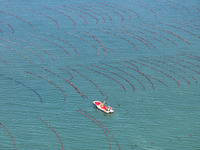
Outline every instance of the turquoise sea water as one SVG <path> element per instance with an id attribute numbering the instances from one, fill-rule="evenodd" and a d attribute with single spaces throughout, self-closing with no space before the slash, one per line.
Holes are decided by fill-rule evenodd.
<path id="1" fill-rule="evenodd" d="M 199 86 L 200 74 L 200 55 L 199 50 L 200 44 L 200 4 L 198 0 L 184 1 L 167 0 L 119 1 L 93 1 L 89 0 L 79 1 L 67 1 L 53 0 L 49 1 L 39 0 L 34 1 L 22 0 L 0 0 L 0 7 L 0 126 L 0 150 L 14 149 L 25 150 L 44 150 L 57 149 L 80 150 L 100 150 L 113 149 L 130 150 L 134 149 L 143 150 L 200 150 L 200 100 Z M 95 99 L 103 102 L 109 94 L 108 105 L 112 106 L 115 112 L 107 115 L 95 108 L 92 103 Z M 90 115 L 97 119 L 101 124 L 94 120 Z"/>

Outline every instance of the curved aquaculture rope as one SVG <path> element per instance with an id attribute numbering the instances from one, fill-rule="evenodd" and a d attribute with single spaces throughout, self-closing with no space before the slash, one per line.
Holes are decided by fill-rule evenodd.
<path id="1" fill-rule="evenodd" d="M 109 50 L 120 54 L 120 52 L 111 48 L 107 47 L 104 48 Z"/>
<path id="2" fill-rule="evenodd" d="M 47 33 L 47 35 L 59 40 L 69 45 L 74 49 L 77 54 L 77 58 L 79 56 L 78 52 L 74 46 L 68 42 L 60 38 L 53 35 Z"/>
<path id="3" fill-rule="evenodd" d="M 193 4 L 188 2 L 189 1 L 181 0 L 184 2 L 190 5 L 198 10 L 199 13 L 200 11 L 200 10 L 197 6 L 196 8 L 196 5 Z"/>
<path id="4" fill-rule="evenodd" d="M 183 5 L 180 4 L 172 1 L 171 0 L 167 0 L 170 2 L 182 7 L 188 11 L 190 13 L 191 13 L 190 9 L 189 9 Z"/>
<path id="5" fill-rule="evenodd" d="M 112 4 L 109 5 L 105 3 L 98 3 L 106 6 L 116 9 L 117 9 L 128 15 L 130 17 L 129 20 L 130 22 L 132 18 L 132 16 L 124 10 L 113 6 L 110 5 Z"/>
<path id="6" fill-rule="evenodd" d="M 62 142 L 59 136 L 56 131 L 55 131 L 53 127 L 52 127 L 46 122 L 39 117 L 38 116 L 34 116 L 39 119 L 44 123 L 50 128 L 52 129 L 52 130 L 57 136 L 60 142 L 62 149 L 63 150 L 64 150 Z"/>
<path id="7" fill-rule="evenodd" d="M 103 75 L 111 79 L 121 85 L 125 92 L 126 92 L 126 90 L 123 84 L 120 83 L 120 82 L 113 78 L 103 73 L 90 68 L 80 65 L 77 65 L 84 68 L 85 68 L 89 70 L 91 70 L 98 73 Z"/>
<path id="8" fill-rule="evenodd" d="M 169 86 L 162 81 L 156 78 L 149 75 L 145 75 L 153 79 L 158 81 L 159 82 L 163 84 L 167 87 Z"/>
<path id="9" fill-rule="evenodd" d="M 96 20 L 96 24 L 98 24 L 98 19 L 94 16 L 87 12 L 81 10 L 75 9 L 77 8 L 70 7 L 65 5 L 64 7 L 66 7 L 70 9 L 77 10 L 75 11 L 80 11 L 80 12 L 88 15 Z"/>
<path id="10" fill-rule="evenodd" d="M 6 61 L 1 57 L 1 59 L 5 64 L 7 68 L 8 66 L 8 65 Z"/>
<path id="11" fill-rule="evenodd" d="M 191 25 L 194 25 L 194 26 L 188 25 L 186 22 L 183 22 L 179 20 L 174 20 L 172 21 L 167 21 L 174 24 L 176 24 L 184 26 L 195 29 L 200 30 L 200 28 L 196 27 L 194 27 L 195 25 L 194 24 Z M 180 23 L 181 22 L 183 23 Z M 185 23 L 186 23 L 186 24 L 185 25 Z"/>
<path id="12" fill-rule="evenodd" d="M 0 21 L 1 22 L 5 24 L 11 28 L 12 32 L 13 34 L 14 32 L 14 30 L 12 26 L 6 22 L 5 22 L 1 20 Z"/>
<path id="13" fill-rule="evenodd" d="M 131 85 L 134 91 L 135 91 L 135 87 L 132 85 L 133 84 L 128 81 L 128 80 L 114 72 L 109 70 L 96 65 L 92 64 L 91 65 L 106 71 L 111 73 L 121 78 Z"/>
<path id="14" fill-rule="evenodd" d="M 71 75 L 71 78 L 68 80 L 72 80 L 74 77 L 74 75 L 70 72 L 64 69 L 60 68 L 57 69 L 59 69 L 66 72 Z"/>
<path id="15" fill-rule="evenodd" d="M 200 58 L 198 58 L 198 56 L 194 56 L 192 54 L 188 54 L 189 53 L 181 52 L 180 54 L 177 54 L 189 58 L 190 59 L 196 60 L 199 61 L 200 60 Z M 199 65 L 193 64 L 193 63 L 187 62 L 188 63 L 195 65 L 196 66 L 200 67 Z M 188 55 L 190 55 L 188 56 Z M 178 60 L 178 59 L 176 58 Z M 186 62 L 186 61 L 185 61 Z"/>
<path id="16" fill-rule="evenodd" d="M 122 7 L 128 10 L 133 12 L 133 14 L 134 12 L 136 16 L 137 14 L 138 19 L 140 19 L 140 15 L 138 13 L 131 9 L 120 5 L 116 3 L 110 3 L 121 7 Z"/>
<path id="17" fill-rule="evenodd" d="M 28 58 L 18 51 L 10 47 L 0 43 L 0 46 L 2 46 L 15 52 L 22 56 L 26 59 L 31 63 L 33 62 Z"/>
<path id="18" fill-rule="evenodd" d="M 21 47 L 26 50 L 32 53 L 41 59 L 42 62 L 44 62 L 44 60 L 40 55 L 26 47 L 25 47 L 22 45 L 8 40 L 4 39 L 0 39 L 1 40 L 5 41 L 9 43 L 11 43 L 20 47 Z"/>
<path id="19" fill-rule="evenodd" d="M 5 13 L 3 14 L 8 14 L 9 15 L 17 18 L 29 24 L 33 29 L 34 30 L 35 30 L 34 26 L 29 22 L 24 19 L 14 15 L 2 10 L 0 10 L 0 12 Z"/>
<path id="20" fill-rule="evenodd" d="M 104 30 L 100 29 L 95 29 L 98 30 L 99 30 L 106 33 L 111 34 L 122 39 L 126 41 L 135 47 L 136 51 L 138 50 L 137 46 L 132 42 L 129 40 L 125 38 L 120 36 L 117 34 Z"/>
<path id="21" fill-rule="evenodd" d="M 135 77 L 130 74 L 126 72 L 125 71 L 113 66 L 103 63 L 101 64 L 111 67 L 124 73 L 130 76 L 136 80 L 142 85 L 144 90 L 145 90 L 145 88 L 142 82 Z"/>
<path id="22" fill-rule="evenodd" d="M 192 57 L 197 59 L 200 60 L 200 56 L 199 56 L 185 52 L 180 52 L 183 53 L 185 55 L 187 55 L 192 56 Z"/>
<path id="23" fill-rule="evenodd" d="M 178 44 L 168 38 L 162 35 L 157 33 L 158 32 L 153 31 L 140 27 L 134 26 L 136 25 L 132 25 L 130 26 L 135 27 L 142 30 L 149 32 L 153 34 L 161 37 L 167 40 L 176 45 Z M 142 24 L 140 25 L 147 26 L 146 24 Z"/>
<path id="24" fill-rule="evenodd" d="M 104 94 L 101 89 L 100 89 L 96 83 L 95 83 L 90 79 L 81 73 L 76 70 L 69 67 L 69 66 L 65 66 L 68 68 L 73 71 L 74 71 L 79 74 L 86 79 L 92 83 L 100 92 L 104 97 Z"/>
<path id="25" fill-rule="evenodd" d="M 179 76 L 180 77 L 181 77 L 189 84 L 191 83 L 184 77 L 174 71 L 172 71 L 172 70 L 159 65 L 145 60 L 141 59 L 139 60 L 143 60 L 141 61 L 146 62 L 150 64 L 152 64 L 159 67 L 165 69 L 163 70 L 167 70 Z"/>
<path id="26" fill-rule="evenodd" d="M 82 112 L 75 109 L 75 111 L 81 114 L 95 123 L 102 129 L 106 136 L 108 140 L 109 144 L 109 150 L 111 150 L 111 147 L 110 140 L 106 132 L 102 126 L 96 121 L 88 116 Z"/>
<path id="27" fill-rule="evenodd" d="M 191 34 L 199 38 L 200 38 L 200 36 L 197 35 L 189 31 L 179 27 L 172 25 L 159 22 L 161 24 L 163 24 L 174 28 L 179 29 L 186 32 Z"/>
<path id="28" fill-rule="evenodd" d="M 26 9 L 33 12 L 37 14 L 39 14 L 45 17 L 50 19 L 56 23 L 58 27 L 59 29 L 60 27 L 60 26 L 58 22 L 56 20 L 49 16 L 41 13 L 42 12 L 38 12 L 34 10 L 27 8 Z"/>
<path id="29" fill-rule="evenodd" d="M 84 9 L 98 15 L 99 16 L 104 20 L 104 24 L 106 22 L 105 18 L 100 14 L 92 10 L 79 6 L 74 6 L 80 8 L 80 9 Z"/>
<path id="30" fill-rule="evenodd" d="M 57 88 L 63 92 L 64 96 L 64 100 L 66 101 L 66 94 L 65 93 L 61 88 L 51 81 L 41 76 L 31 72 L 27 71 L 25 71 L 25 72 L 33 75 L 45 80 L 57 87 Z"/>
<path id="31" fill-rule="evenodd" d="M 39 98 L 42 103 L 42 98 L 39 94 L 38 92 L 37 92 L 33 89 L 19 81 L 16 80 L 10 77 L 6 76 L 2 74 L 0 74 L 0 76 L 15 82 L 21 85 L 22 85 L 30 90 L 36 94 Z"/>
<path id="32" fill-rule="evenodd" d="M 151 24 L 150 25 L 154 26 L 152 28 L 159 30 L 163 32 L 165 32 L 174 36 L 175 36 L 180 39 L 184 41 L 189 44 L 191 43 L 189 42 L 178 35 L 168 30 L 162 28 L 158 26 Z"/>
<path id="33" fill-rule="evenodd" d="M 64 49 L 64 48 L 57 44 L 44 38 L 33 35 L 30 36 L 43 40 L 56 46 L 63 50 L 64 52 L 68 54 L 69 58 L 71 58 L 71 57 L 67 50 Z"/>
<path id="34" fill-rule="evenodd" d="M 165 58 L 161 57 L 164 59 L 177 64 L 189 69 L 199 74 L 200 74 L 200 72 L 187 66 L 180 63 L 172 60 L 170 59 Z M 174 58 L 174 57 L 166 55 L 164 55 L 170 58 Z"/>
<path id="35" fill-rule="evenodd" d="M 178 85 L 178 88 L 180 84 L 179 83 L 177 80 L 168 74 L 164 72 L 153 67 L 140 62 L 139 62 L 132 60 L 130 60 L 136 63 L 138 63 L 144 66 L 148 67 L 157 71 L 163 74 L 164 74 L 174 80 Z"/>
<path id="36" fill-rule="evenodd" d="M 111 133 L 111 135 L 114 139 L 118 146 L 119 150 L 121 150 L 120 146 L 118 142 L 114 136 L 103 124 L 90 114 L 88 112 L 81 109 L 78 109 L 81 111 L 85 113 L 98 122 L 101 126 L 107 130 L 110 135 Z"/>
<path id="37" fill-rule="evenodd" d="M 102 8 L 110 10 L 114 12 L 122 17 L 121 21 L 125 20 L 124 19 L 123 15 L 114 9 L 107 7 L 103 6 L 99 4 L 89 3 L 92 5 L 98 7 L 102 7 Z"/>
<path id="38" fill-rule="evenodd" d="M 158 2 L 163 4 L 166 5 L 167 5 L 177 10 L 182 14 L 183 14 L 182 10 L 181 10 L 178 8 L 174 6 L 167 3 L 168 2 L 163 2 L 159 0 L 155 0 L 155 1 L 159 1 Z"/>
<path id="39" fill-rule="evenodd" d="M 104 45 L 93 35 L 89 32 L 90 31 L 85 30 L 88 34 L 98 42 L 102 47 L 104 51 L 105 54 L 106 52 Z"/>
<path id="40" fill-rule="evenodd" d="M 154 89 L 154 85 L 152 81 L 143 73 L 140 71 L 139 70 L 137 66 L 132 63 L 131 63 L 127 61 L 124 61 L 134 66 L 136 66 L 137 70 L 131 67 L 124 64 L 120 63 L 119 64 L 124 66 L 137 72 L 145 77 L 151 84 L 153 89 Z"/>
<path id="41" fill-rule="evenodd" d="M 121 31 L 122 33 L 126 32 L 124 33 L 128 33 L 128 35 L 132 37 L 132 36 L 135 37 L 135 36 L 141 38 L 139 39 L 137 38 L 135 39 L 137 39 L 143 43 L 147 46 L 148 46 L 149 49 L 151 49 L 149 45 L 143 41 L 141 41 L 144 40 L 149 43 L 155 48 L 156 48 L 154 44 L 148 40 L 143 37 L 136 34 L 123 29 L 116 28 L 116 29 Z M 127 28 L 128 27 L 122 26 L 119 27 L 123 27 Z M 141 39 L 142 39 L 143 40 L 139 40 Z"/>
<path id="42" fill-rule="evenodd" d="M 157 13 L 153 10 L 147 7 L 136 3 L 130 2 L 131 3 L 134 5 L 136 5 L 144 8 L 148 10 L 154 14 L 155 16 L 156 17 L 157 17 Z"/>
<path id="43" fill-rule="evenodd" d="M 144 32 L 142 32 L 135 29 L 129 28 L 128 29 L 141 33 L 141 34 L 144 34 L 146 36 L 150 37 L 161 43 L 165 45 L 167 45 L 165 42 L 162 41 L 163 41 L 153 36 L 147 34 L 146 32 L 145 33 Z M 135 27 L 141 29 L 143 29 L 134 25 L 131 25 L 132 27 Z M 159 34 L 155 34 L 159 36 Z M 142 24 L 143 25 L 143 24 Z M 127 28 L 127 27 L 126 27 Z"/>
<path id="44" fill-rule="evenodd" d="M 103 12 L 103 13 L 109 17 L 110 21 L 112 21 L 112 18 L 106 11 L 93 7 L 92 6 L 81 3 L 79 4 L 90 8 L 94 10 L 95 8 L 95 10 Z"/>
<path id="45" fill-rule="evenodd" d="M 46 50 L 45 50 L 42 48 L 32 43 L 30 43 L 26 41 L 21 40 L 16 38 L 12 38 L 11 36 L 11 39 L 15 39 L 14 40 L 22 42 L 33 46 L 40 49 L 41 50 L 48 54 L 53 60 L 54 61 L 55 61 L 54 57 Z"/>
<path id="46" fill-rule="evenodd" d="M 14 144 L 15 150 L 17 150 L 16 144 L 14 139 L 12 135 L 6 127 L 0 122 L 0 124 L 8 133 L 11 137 Z"/>
<path id="47" fill-rule="evenodd" d="M 87 99 L 87 96 L 81 93 L 78 89 L 79 88 L 77 88 L 68 80 L 53 72 L 43 67 L 41 68 L 51 73 L 64 80 L 72 86 L 82 97 L 86 97 Z"/>
<path id="48" fill-rule="evenodd" d="M 200 24 L 199 26 L 198 22 L 195 21 L 194 23 L 194 20 L 190 20 L 186 19 L 182 20 L 175 19 L 174 18 L 173 23 L 177 23 L 176 24 L 178 23 L 179 25 L 181 21 L 181 25 L 192 27 L 199 30 Z M 167 22 L 171 22 L 173 21 L 169 21 Z M 190 25 L 192 25 L 193 26 L 188 26 Z M 182 24 L 183 23 L 185 24 Z M 188 24 L 189 24 L 189 25 L 188 25 Z"/>
<path id="49" fill-rule="evenodd" d="M 179 55 L 190 58 L 190 59 L 194 59 L 194 57 L 198 57 L 197 58 L 199 57 L 197 56 L 183 52 L 180 52 L 182 53 L 177 55 Z M 198 67 L 200 67 L 200 65 L 195 64 L 191 62 L 181 59 L 175 58 L 177 60 L 188 63 L 194 65 Z M 193 57 L 188 56 L 184 56 L 187 55 L 191 55 Z"/>
<path id="50" fill-rule="evenodd" d="M 73 36 L 83 40 L 87 42 L 93 46 L 97 51 L 97 55 L 99 55 L 99 51 L 95 45 L 89 41 L 77 35 L 67 32 L 65 32 L 65 33 Z"/>
<path id="51" fill-rule="evenodd" d="M 147 43 L 143 41 L 145 39 L 143 38 L 143 40 L 139 39 L 142 38 L 142 37 L 139 36 L 134 34 L 135 34 L 127 31 L 123 32 L 123 30 L 117 28 L 115 28 L 117 32 L 119 32 L 125 35 L 127 35 L 133 38 L 138 40 L 147 46 L 148 48 L 151 49 L 150 46 Z M 116 31 L 112 29 L 109 29 L 109 30 Z M 140 37 L 140 38 L 137 38 L 137 37 Z"/>
<path id="52" fill-rule="evenodd" d="M 62 12 L 52 8 L 44 6 L 46 7 L 43 7 L 54 11 L 64 15 L 65 16 L 72 20 L 75 27 L 76 22 L 75 24 L 75 22 L 73 18 L 72 18 L 68 15 Z"/>
<path id="53" fill-rule="evenodd" d="M 167 65 L 179 70 L 184 73 L 192 77 L 196 82 L 197 83 L 198 82 L 196 78 L 183 70 L 177 67 L 170 64 L 166 62 L 161 61 L 153 58 L 147 57 L 149 58 L 159 62 Z M 158 58 L 159 58 L 159 57 L 158 56 Z"/>
<path id="54" fill-rule="evenodd" d="M 69 12 L 76 14 L 76 15 L 81 17 L 85 20 L 85 24 L 87 24 L 87 22 L 86 18 L 82 16 L 82 15 L 71 10 L 66 9 L 58 6 L 54 6 L 56 7 Z M 63 5 L 63 7 L 68 7 L 64 5 Z"/>

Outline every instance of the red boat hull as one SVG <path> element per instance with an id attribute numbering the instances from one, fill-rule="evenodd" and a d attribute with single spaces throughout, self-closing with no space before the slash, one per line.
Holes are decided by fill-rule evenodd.
<path id="1" fill-rule="evenodd" d="M 108 107 L 104 105 L 101 105 L 103 104 L 99 101 L 94 101 L 93 103 L 97 108 L 106 113 L 112 113 L 115 111 L 111 109 L 113 108 L 112 107 Z"/>

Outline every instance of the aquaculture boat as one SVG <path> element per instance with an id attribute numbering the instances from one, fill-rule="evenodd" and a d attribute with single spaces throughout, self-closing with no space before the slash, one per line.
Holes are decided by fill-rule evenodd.
<path id="1" fill-rule="evenodd" d="M 111 108 L 113 107 L 105 106 L 105 103 L 108 97 L 107 97 L 105 101 L 104 102 L 104 103 L 99 102 L 101 101 L 93 101 L 93 103 L 97 108 L 106 113 L 112 113 L 115 111 Z"/>

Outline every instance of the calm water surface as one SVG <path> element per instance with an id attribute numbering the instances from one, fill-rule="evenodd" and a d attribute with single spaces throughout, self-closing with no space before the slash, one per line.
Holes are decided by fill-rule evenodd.
<path id="1" fill-rule="evenodd" d="M 184 1 L 167 0 L 161 1 L 154 0 L 134 1 L 93 1 L 89 0 L 79 1 L 64 1 L 54 0 L 48 1 L 8 0 L 0 0 L 0 7 L 0 124 L 0 150 L 18 149 L 23 150 L 43 150 L 58 149 L 81 150 L 97 150 L 116 149 L 129 150 L 135 149 L 142 150 L 195 150 L 200 149 L 200 100 L 199 86 L 200 74 L 200 55 L 199 50 L 200 44 L 200 17 L 200 4 L 198 0 Z M 103 101 L 109 95 L 107 106 L 111 105 L 116 113 L 107 115 L 95 108 L 92 103 L 95 100 Z M 96 123 L 90 115 L 97 119 L 101 124 Z M 81 113 L 74 110 L 82 109 Z"/>

